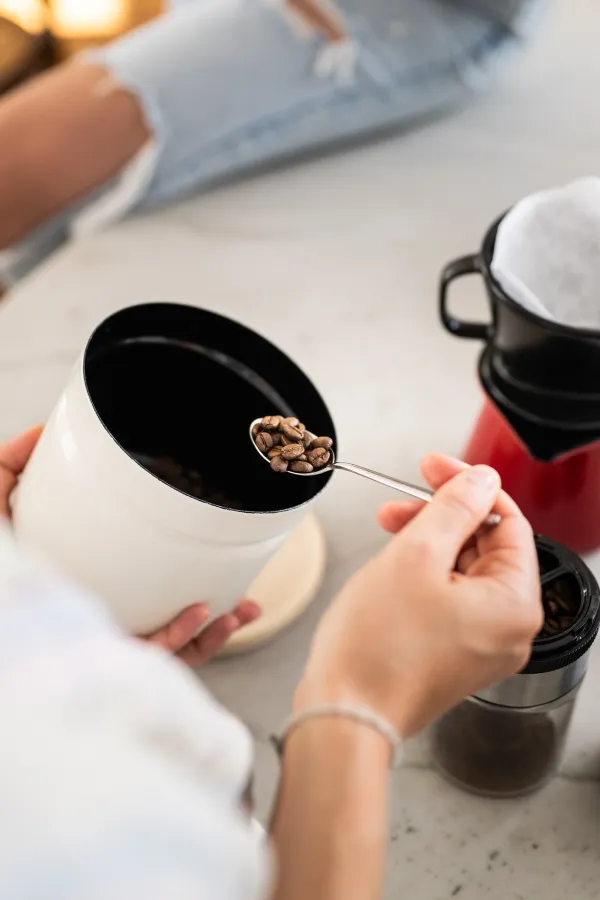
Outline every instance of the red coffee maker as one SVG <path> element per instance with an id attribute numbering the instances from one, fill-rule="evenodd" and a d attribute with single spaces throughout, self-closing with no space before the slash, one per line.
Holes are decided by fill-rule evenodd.
<path id="1" fill-rule="evenodd" d="M 471 464 L 483 463 L 492 466 L 501 474 L 504 488 L 516 500 L 536 531 L 564 544 L 581 555 L 600 548 L 600 332 L 573 328 L 539 317 L 515 303 L 495 280 L 490 270 L 499 219 L 486 234 L 480 253 L 451 262 L 442 273 L 440 288 L 440 315 L 445 328 L 455 336 L 481 340 L 486 343 L 479 361 L 479 377 L 486 396 L 484 406 L 465 450 L 464 459 Z M 451 282 L 460 276 L 476 273 L 483 277 L 492 311 L 489 325 L 459 321 L 448 309 L 448 293 Z"/>

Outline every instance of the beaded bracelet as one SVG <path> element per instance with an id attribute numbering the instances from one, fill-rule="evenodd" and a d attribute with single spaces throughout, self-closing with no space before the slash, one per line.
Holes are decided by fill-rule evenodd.
<path id="1" fill-rule="evenodd" d="M 271 741 L 279 756 L 283 756 L 286 741 L 292 731 L 307 721 L 316 718 L 340 717 L 349 719 L 371 728 L 383 736 L 390 743 L 392 750 L 392 759 L 391 768 L 397 768 L 401 764 L 403 752 L 403 742 L 399 733 L 389 721 L 370 708 L 349 704 L 341 703 L 337 704 L 324 704 L 306 708 L 289 717 L 284 724 L 279 734 L 271 736 Z"/>

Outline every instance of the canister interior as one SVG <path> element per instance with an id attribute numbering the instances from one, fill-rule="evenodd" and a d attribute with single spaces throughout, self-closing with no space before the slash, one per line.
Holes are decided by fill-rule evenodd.
<path id="1" fill-rule="evenodd" d="M 189 307 L 160 305 L 161 315 L 155 305 L 122 311 L 116 328 L 107 323 L 92 337 L 84 360 L 86 387 L 97 414 L 108 432 L 130 456 L 160 480 L 198 500 L 233 510 L 267 513 L 290 509 L 308 502 L 320 492 L 330 476 L 305 479 L 273 473 L 253 448 L 247 431 L 252 420 L 267 414 L 299 415 L 311 430 L 333 435 L 333 424 L 319 394 L 297 365 L 257 334 L 226 318 Z"/>

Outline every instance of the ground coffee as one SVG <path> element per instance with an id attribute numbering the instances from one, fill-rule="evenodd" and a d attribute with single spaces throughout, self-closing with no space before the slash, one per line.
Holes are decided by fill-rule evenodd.
<path id="1" fill-rule="evenodd" d="M 544 783 L 554 772 L 560 758 L 562 740 L 550 713 L 540 712 L 530 713 L 468 699 L 455 708 L 438 723 L 434 740 L 434 752 L 437 762 L 448 777 L 475 792 L 491 796 L 515 796 L 532 790 Z"/>

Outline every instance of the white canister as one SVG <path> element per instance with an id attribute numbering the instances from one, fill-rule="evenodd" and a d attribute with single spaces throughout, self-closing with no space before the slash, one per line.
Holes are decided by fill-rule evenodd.
<path id="1" fill-rule="evenodd" d="M 59 570 L 106 601 L 119 623 L 132 634 L 147 634 L 169 622 L 177 613 L 194 602 L 208 602 L 214 617 L 230 609 L 307 512 L 306 508 L 327 485 L 330 475 L 306 479 L 274 474 L 255 452 L 248 437 L 248 424 L 256 417 L 275 413 L 300 416 L 311 430 L 335 437 L 333 422 L 319 393 L 300 369 L 273 344 L 237 322 L 203 309 L 173 304 L 148 304 L 127 308 L 106 319 L 92 334 L 14 494 L 13 513 L 16 534 Z M 198 474 L 192 491 L 167 483 L 153 462 L 166 460 Z"/>

